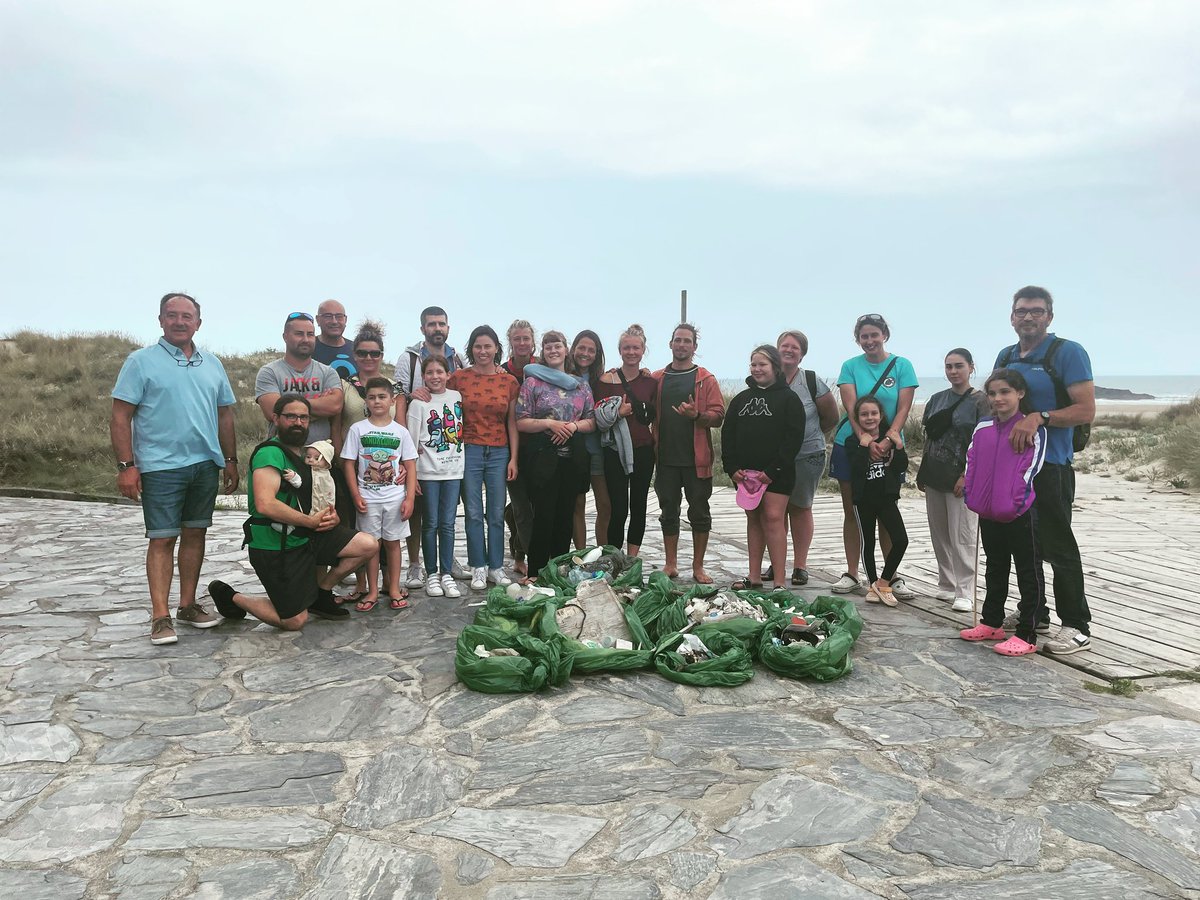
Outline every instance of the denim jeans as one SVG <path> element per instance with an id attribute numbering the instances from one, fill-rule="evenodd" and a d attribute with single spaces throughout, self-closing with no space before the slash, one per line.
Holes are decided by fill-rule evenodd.
<path id="1" fill-rule="evenodd" d="M 425 509 L 422 524 L 422 542 L 425 567 L 429 576 L 439 572 L 444 575 L 451 574 L 454 556 L 455 522 L 458 500 L 462 483 L 459 479 L 447 480 L 420 480 Z"/>
<path id="2" fill-rule="evenodd" d="M 472 568 L 498 569 L 502 567 L 504 554 L 504 514 L 506 499 L 506 476 L 510 455 L 507 447 L 466 444 L 463 492 L 466 517 L 465 528 L 467 544 L 468 565 Z M 484 496 L 486 488 L 486 546 L 485 541 L 485 515 Z"/>

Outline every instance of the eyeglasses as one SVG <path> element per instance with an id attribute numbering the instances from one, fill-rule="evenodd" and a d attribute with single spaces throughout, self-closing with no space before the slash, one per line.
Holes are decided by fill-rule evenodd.
<path id="1" fill-rule="evenodd" d="M 192 357 L 190 359 L 184 356 L 178 356 L 167 351 L 163 346 L 164 351 L 171 355 L 178 367 L 198 367 L 205 361 L 199 351 L 194 349 Z"/>
<path id="2" fill-rule="evenodd" d="M 309 422 L 312 417 L 308 414 L 279 413 L 277 417 L 278 419 L 300 423 L 305 422 Z"/>
<path id="3" fill-rule="evenodd" d="M 330 319 L 344 321 L 348 318 L 346 314 L 330 313 L 322 313 L 317 317 L 324 319 Z"/>
<path id="4" fill-rule="evenodd" d="M 383 351 L 379 350 L 371 350 L 355 349 L 354 352 L 355 356 L 362 358 L 380 359 L 383 355 Z"/>
<path id="5" fill-rule="evenodd" d="M 309 322 L 314 322 L 314 318 L 311 314 L 304 312 L 291 312 L 284 321 L 289 322 L 299 319 L 303 319 Z"/>
<path id="6" fill-rule="evenodd" d="M 1014 309 L 1011 315 L 1015 318 L 1022 319 L 1027 317 L 1035 319 L 1040 319 L 1047 315 L 1048 310 L 1044 308 L 1029 308 L 1027 309 Z"/>
<path id="7" fill-rule="evenodd" d="M 856 325 L 866 323 L 882 324 L 885 321 L 883 316 L 879 314 L 866 314 L 859 317 L 856 321 Z"/>

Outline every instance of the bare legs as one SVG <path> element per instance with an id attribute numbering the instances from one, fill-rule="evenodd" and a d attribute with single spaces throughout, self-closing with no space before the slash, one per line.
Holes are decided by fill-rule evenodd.
<path id="1" fill-rule="evenodd" d="M 146 557 L 147 580 L 152 606 L 152 618 L 169 617 L 169 595 L 175 567 L 174 552 L 177 538 L 153 538 L 149 540 Z M 194 604 L 205 551 L 206 528 L 183 528 L 180 536 L 178 562 L 180 585 L 180 606 L 185 607 Z"/>
<path id="2" fill-rule="evenodd" d="M 786 561 L 786 524 L 787 495 L 764 493 L 758 507 L 747 511 L 747 533 L 751 578 L 754 573 L 761 572 L 764 549 L 768 552 L 774 575 L 774 585 L 782 588 L 784 584 L 784 565 Z"/>

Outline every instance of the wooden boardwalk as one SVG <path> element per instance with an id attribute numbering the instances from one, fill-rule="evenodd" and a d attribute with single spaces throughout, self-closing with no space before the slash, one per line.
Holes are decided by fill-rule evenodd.
<path id="1" fill-rule="evenodd" d="M 1080 545 L 1092 618 L 1092 649 L 1059 659 L 1065 664 L 1104 678 L 1137 678 L 1200 666 L 1200 593 L 1196 589 L 1196 574 L 1200 566 L 1200 500 L 1179 493 L 1151 491 L 1145 484 L 1094 475 L 1079 475 L 1074 517 L 1075 533 Z M 923 498 L 906 494 L 900 503 L 911 540 L 901 572 L 919 597 L 905 604 L 946 621 L 949 630 L 970 626 L 970 614 L 952 613 L 947 603 L 932 598 L 938 574 L 927 528 Z M 744 513 L 737 507 L 732 489 L 716 488 L 712 503 L 714 522 L 709 554 L 709 572 L 720 582 L 744 575 L 746 558 Z M 819 494 L 814 507 L 816 532 L 808 563 L 813 579 L 803 592 L 807 597 L 823 592 L 821 582 L 834 582 L 846 568 L 841 541 L 842 504 L 835 494 Z M 647 562 L 661 563 L 661 537 L 656 520 L 658 509 L 652 490 L 644 554 Z M 691 549 L 685 521 L 680 560 L 686 575 Z M 1010 610 L 1016 609 L 1015 579 L 1010 597 Z M 982 573 L 978 583 L 982 602 Z M 1052 579 L 1047 565 L 1048 590 Z"/>

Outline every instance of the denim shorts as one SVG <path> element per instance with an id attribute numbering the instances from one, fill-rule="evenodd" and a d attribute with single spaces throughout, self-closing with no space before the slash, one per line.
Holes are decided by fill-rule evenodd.
<path id="1" fill-rule="evenodd" d="M 848 457 L 845 445 L 839 441 L 833 445 L 830 457 L 829 472 L 830 476 L 840 482 L 849 482 L 851 477 Z"/>
<path id="2" fill-rule="evenodd" d="M 795 461 L 795 483 L 789 499 L 790 504 L 802 509 L 812 508 L 816 490 L 824 470 L 825 456 L 824 450 L 812 454 L 798 455 Z"/>
<path id="3" fill-rule="evenodd" d="M 141 474 L 142 492 L 141 501 L 147 538 L 171 538 L 179 536 L 182 528 L 209 528 L 211 524 L 221 469 L 209 460 L 181 468 Z"/>

